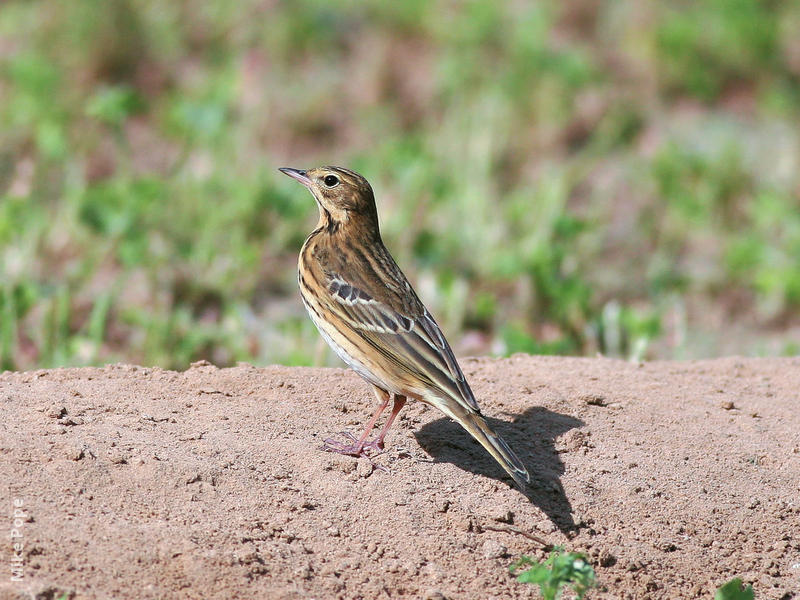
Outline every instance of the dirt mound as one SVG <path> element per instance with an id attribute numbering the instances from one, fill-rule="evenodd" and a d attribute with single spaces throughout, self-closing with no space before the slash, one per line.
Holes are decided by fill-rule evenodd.
<path id="1" fill-rule="evenodd" d="M 183 373 L 127 365 L 2 374 L 0 386 L 4 418 L 0 426 L 0 505 L 6 518 L 2 557 L 6 573 L 0 585 L 0 597 L 57 598 L 66 591 L 78 598 L 537 598 L 531 587 L 515 582 L 507 567 L 519 554 L 545 555 L 521 530 L 590 555 L 604 590 L 591 593 L 592 598 L 711 598 L 716 587 L 736 575 L 753 584 L 759 599 L 800 597 L 800 359 L 742 359 L 634 364 L 611 360 L 515 356 L 505 360 L 466 360 L 461 363 L 490 422 L 524 460 L 534 480 L 527 496 L 509 485 L 508 477 L 468 435 L 433 409 L 410 402 L 387 439 L 387 451 L 370 462 L 321 452 L 322 440 L 346 429 L 358 433 L 374 408 L 374 395 L 356 375 L 346 370 L 242 366 L 226 370 L 200 364 Z"/>

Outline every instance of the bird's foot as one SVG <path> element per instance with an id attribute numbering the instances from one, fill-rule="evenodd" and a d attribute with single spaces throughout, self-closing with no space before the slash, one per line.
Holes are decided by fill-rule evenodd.
<path id="1" fill-rule="evenodd" d="M 340 454 L 359 457 L 364 457 L 370 459 L 378 454 L 382 453 L 384 445 L 382 440 L 365 441 L 361 442 L 352 434 L 348 432 L 342 432 L 339 434 L 346 438 L 347 441 L 341 441 L 331 438 L 324 440 L 323 450 Z M 373 454 L 369 454 L 368 451 L 373 451 Z"/>

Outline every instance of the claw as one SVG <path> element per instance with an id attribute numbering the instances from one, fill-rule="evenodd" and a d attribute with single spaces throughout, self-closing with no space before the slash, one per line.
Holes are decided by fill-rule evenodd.
<path id="1" fill-rule="evenodd" d="M 361 442 L 352 434 L 348 432 L 340 432 L 340 435 L 346 438 L 351 444 L 331 438 L 325 439 L 323 445 L 322 449 L 326 451 L 347 455 L 359 457 L 364 457 L 370 459 L 383 453 L 384 444 L 382 440 L 374 440 L 366 442 Z M 371 454 L 366 451 L 371 450 Z"/>

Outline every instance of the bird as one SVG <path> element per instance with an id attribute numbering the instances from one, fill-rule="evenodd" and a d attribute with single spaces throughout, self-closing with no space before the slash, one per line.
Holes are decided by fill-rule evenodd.
<path id="1" fill-rule="evenodd" d="M 282 167 L 280 171 L 298 181 L 311 192 L 319 208 L 319 222 L 301 248 L 298 263 L 298 282 L 303 304 L 322 337 L 343 361 L 372 386 L 378 405 L 360 438 L 345 432 L 347 441 L 325 440 L 324 449 L 346 455 L 369 456 L 366 450 L 383 450 L 386 433 L 409 398 L 431 405 L 458 423 L 481 444 L 522 489 L 531 481 L 528 471 L 506 442 L 489 426 L 442 330 L 422 302 L 382 241 L 373 189 L 367 180 L 358 173 L 343 167 L 323 166 L 309 169 Z M 393 401 L 391 414 L 377 437 L 371 441 L 366 440 L 385 408 Z"/>

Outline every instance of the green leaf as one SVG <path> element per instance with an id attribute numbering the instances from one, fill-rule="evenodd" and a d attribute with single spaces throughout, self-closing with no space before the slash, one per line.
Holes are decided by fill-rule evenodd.
<path id="1" fill-rule="evenodd" d="M 518 575 L 517 580 L 523 583 L 532 583 L 538 585 L 544 600 L 555 600 L 560 597 L 562 588 L 568 586 L 576 593 L 579 600 L 584 597 L 587 591 L 597 585 L 594 570 L 583 554 L 574 552 L 564 553 L 562 547 L 557 547 L 543 563 L 535 563 L 530 557 L 524 556 L 510 567 L 512 574 L 521 566 L 532 565 L 530 569 Z"/>
<path id="2" fill-rule="evenodd" d="M 748 585 L 745 589 L 741 586 L 743 585 L 741 578 L 734 578 L 719 588 L 715 593 L 714 600 L 754 600 L 754 592 L 752 586 Z"/>
<path id="3" fill-rule="evenodd" d="M 100 120 L 107 124 L 119 126 L 131 115 L 143 109 L 143 102 L 140 96 L 129 86 L 119 86 L 102 88 L 89 99 L 86 109 L 87 114 Z"/>

